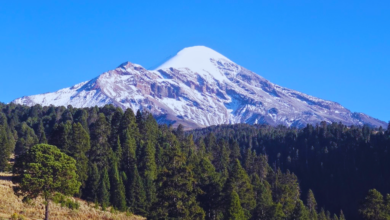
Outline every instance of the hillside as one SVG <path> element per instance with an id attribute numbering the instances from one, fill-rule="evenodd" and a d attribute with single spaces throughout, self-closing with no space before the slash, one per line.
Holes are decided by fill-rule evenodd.
<path id="1" fill-rule="evenodd" d="M 18 198 L 18 197 L 14 195 L 12 187 L 13 185 L 11 181 L 11 174 L 5 173 L 0 173 L 0 219 L 5 218 L 9 218 L 15 213 L 24 216 L 24 219 L 44 219 L 44 207 L 42 199 L 37 199 L 31 204 L 27 204 L 22 202 L 22 198 Z M 85 201 L 78 199 L 73 198 L 74 202 L 76 199 L 80 206 L 78 210 L 74 210 L 61 206 L 57 204 L 51 203 L 51 208 L 50 212 L 52 220 L 58 220 L 71 219 L 75 220 L 90 219 L 115 220 L 140 220 L 145 218 L 140 217 L 132 215 L 126 215 L 126 213 L 111 213 L 107 211 L 102 211 L 94 208 L 92 203 L 88 205 Z"/>

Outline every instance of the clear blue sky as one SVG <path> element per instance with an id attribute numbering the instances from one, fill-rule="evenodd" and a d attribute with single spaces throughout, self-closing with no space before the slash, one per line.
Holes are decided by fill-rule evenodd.
<path id="1" fill-rule="evenodd" d="M 88 80 L 127 61 L 140 64 L 147 68 L 153 68 L 184 47 L 199 45 L 205 45 L 221 53 L 237 63 L 259 74 L 277 84 L 321 98 L 338 102 L 353 111 L 362 112 L 385 121 L 390 120 L 390 1 L 338 1 L 334 0 L 302 1 L 211 1 L 175 1 L 171 0 L 165 1 L 53 1 L 0 1 L 0 101 L 6 103 L 21 96 L 50 92 Z"/>

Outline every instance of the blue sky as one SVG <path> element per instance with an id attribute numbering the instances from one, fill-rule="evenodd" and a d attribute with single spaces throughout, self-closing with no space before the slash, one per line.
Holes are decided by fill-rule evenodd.
<path id="1" fill-rule="evenodd" d="M 260 1 L 186 1 L 53 1 L 0 1 L 0 101 L 7 103 L 18 97 L 54 91 L 90 79 L 127 61 L 140 64 L 147 68 L 155 67 L 184 47 L 199 45 L 205 45 L 219 52 L 239 64 L 261 75 L 274 83 L 321 98 L 338 102 L 353 111 L 362 112 L 385 121 L 390 121 L 390 28 L 390 1 L 334 1 L 330 0 L 306 1 Z"/>

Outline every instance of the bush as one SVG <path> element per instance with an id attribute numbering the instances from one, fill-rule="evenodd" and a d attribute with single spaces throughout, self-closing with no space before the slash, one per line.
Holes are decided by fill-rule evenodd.
<path id="1" fill-rule="evenodd" d="M 10 219 L 13 220 L 25 220 L 25 217 L 24 216 L 20 214 L 15 213 L 11 215 Z"/>
<path id="2" fill-rule="evenodd" d="M 71 199 L 67 198 L 62 194 L 60 193 L 56 193 L 53 197 L 53 202 L 62 206 L 60 207 L 66 207 L 73 210 L 78 210 L 80 206 L 80 204 L 76 201 L 72 201 Z"/>

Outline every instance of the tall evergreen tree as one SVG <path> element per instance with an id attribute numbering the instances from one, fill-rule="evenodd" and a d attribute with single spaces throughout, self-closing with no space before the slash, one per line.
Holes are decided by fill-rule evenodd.
<path id="1" fill-rule="evenodd" d="M 301 200 L 298 200 L 295 207 L 293 212 L 289 219 L 294 220 L 311 220 L 310 216 L 309 218 L 309 213 L 307 209 Z"/>
<path id="2" fill-rule="evenodd" d="M 204 211 L 198 204 L 196 200 L 196 193 L 195 182 L 192 170 L 186 164 L 186 159 L 180 151 L 179 146 L 172 146 L 165 151 L 168 160 L 165 165 L 165 169 L 162 170 L 158 177 L 157 182 L 159 187 L 157 191 L 157 201 L 152 206 L 151 219 L 171 218 L 182 219 L 204 219 Z"/>
<path id="3" fill-rule="evenodd" d="M 346 219 L 342 210 L 340 212 L 340 216 L 339 220 L 346 220 Z"/>
<path id="4" fill-rule="evenodd" d="M 226 211 L 226 215 L 224 219 L 229 220 L 244 220 L 249 218 L 245 217 L 244 211 L 241 206 L 240 200 L 238 194 L 237 194 L 234 189 L 230 194 L 229 196 L 227 209 Z"/>
<path id="5" fill-rule="evenodd" d="M 119 131 L 120 133 L 121 143 L 124 143 L 125 139 L 127 135 L 127 132 L 129 132 L 130 136 L 131 137 L 135 139 L 135 141 L 138 141 L 140 135 L 139 134 L 138 128 L 136 122 L 135 116 L 133 112 L 130 108 L 128 108 L 123 115 L 120 123 L 120 127 Z"/>
<path id="6" fill-rule="evenodd" d="M 129 181 L 128 186 L 126 190 L 127 191 L 126 196 L 127 194 L 127 203 L 131 210 L 136 214 L 144 215 L 147 214 L 146 211 L 146 195 L 143 182 L 140 176 L 136 165 L 134 166 L 133 167 L 133 171 L 129 174 L 131 175 L 128 181 Z"/>
<path id="7" fill-rule="evenodd" d="M 131 134 L 130 130 L 126 128 L 126 135 L 121 142 L 122 144 L 122 155 L 121 166 L 122 168 L 126 173 L 128 175 L 132 172 L 137 161 L 136 156 L 136 143 L 135 139 Z"/>
<path id="8" fill-rule="evenodd" d="M 230 194 L 232 190 L 236 191 L 239 196 L 241 203 L 242 206 L 244 210 L 246 218 L 249 219 L 251 216 L 251 211 L 255 208 L 256 204 L 255 198 L 254 195 L 253 187 L 249 178 L 247 174 L 243 168 L 238 160 L 237 160 L 233 162 L 233 166 L 231 169 L 229 177 L 225 185 L 225 187 L 224 191 L 225 195 L 230 195 Z"/>
<path id="9" fill-rule="evenodd" d="M 86 186 L 88 186 L 82 191 L 86 191 L 83 193 L 83 197 L 87 199 L 88 201 L 92 201 L 96 203 L 98 202 L 98 198 L 100 182 L 100 176 L 98 168 L 96 164 L 94 163 L 93 163 L 89 165 L 88 177 Z"/>
<path id="10" fill-rule="evenodd" d="M 321 210 L 318 215 L 318 220 L 327 220 L 326 214 L 324 209 L 322 207 Z"/>
<path id="11" fill-rule="evenodd" d="M 108 123 L 104 114 L 100 113 L 97 120 L 93 125 L 91 129 L 91 149 L 89 152 L 89 158 L 92 162 L 97 164 L 97 165 L 100 171 L 104 168 L 108 168 L 109 163 L 108 160 L 110 153 L 110 146 L 109 142 L 110 130 L 110 126 Z"/>
<path id="12" fill-rule="evenodd" d="M 254 189 L 254 193 L 256 201 L 256 206 L 253 212 L 252 220 L 253 219 L 266 219 L 271 218 L 270 214 L 270 210 L 273 204 L 271 191 L 270 188 L 269 183 L 266 181 L 261 182 L 260 177 L 256 174 L 255 173 L 252 177 L 252 184 Z"/>
<path id="13" fill-rule="evenodd" d="M 123 183 L 122 178 L 119 173 L 117 166 L 116 162 L 112 164 L 111 169 L 110 175 L 111 177 L 111 185 L 110 183 L 111 189 L 111 203 L 113 207 L 121 211 L 125 211 L 126 209 L 126 204 L 125 187 Z"/>
<path id="14" fill-rule="evenodd" d="M 6 131 L 5 125 L 0 124 L 0 170 L 4 170 L 7 167 L 10 155 L 12 150 L 9 143 Z"/>
<path id="15" fill-rule="evenodd" d="M 101 205 L 103 210 L 105 210 L 110 204 L 110 183 L 109 176 L 107 170 L 108 169 L 104 169 L 101 174 L 101 176 L 99 188 L 99 192 L 98 196 L 100 205 Z"/>
<path id="16" fill-rule="evenodd" d="M 283 206 L 279 203 L 273 205 L 272 206 L 269 213 L 269 218 L 267 219 L 274 220 L 284 220 L 286 217 L 285 213 L 283 211 Z"/>
<path id="17" fill-rule="evenodd" d="M 69 155 L 73 157 L 76 161 L 77 172 L 79 179 L 79 180 L 82 184 L 82 188 L 86 187 L 85 186 L 85 183 L 88 177 L 88 159 L 86 155 L 86 154 L 90 149 L 90 138 L 88 134 L 80 123 L 75 123 L 72 125 L 71 142 L 69 149 Z"/>
<path id="18" fill-rule="evenodd" d="M 361 206 L 359 210 L 359 212 L 363 219 L 368 220 L 385 220 L 386 218 L 386 211 L 384 203 L 383 195 L 375 189 L 371 189 L 368 193 L 364 200 L 362 201 Z"/>
<path id="19" fill-rule="evenodd" d="M 140 172 L 143 177 L 143 178 L 148 179 L 155 180 L 157 176 L 157 171 L 155 159 L 155 149 L 151 142 L 147 142 L 143 148 L 142 146 L 142 152 L 139 161 Z"/>
<path id="20" fill-rule="evenodd" d="M 307 204 L 309 211 L 309 215 L 311 219 L 317 219 L 317 203 L 315 198 L 314 195 L 313 191 L 311 189 L 308 191 L 307 200 Z"/>
<path id="21" fill-rule="evenodd" d="M 200 202 L 200 206 L 202 207 L 206 214 L 206 219 L 217 219 L 217 216 L 220 216 L 225 211 L 220 203 L 221 203 L 220 199 L 220 195 L 222 190 L 222 182 L 219 174 L 215 171 L 215 167 L 213 165 L 207 157 L 201 158 L 199 162 L 194 167 L 194 172 L 199 188 L 203 191 L 200 193 L 198 193 L 198 201 Z"/>

